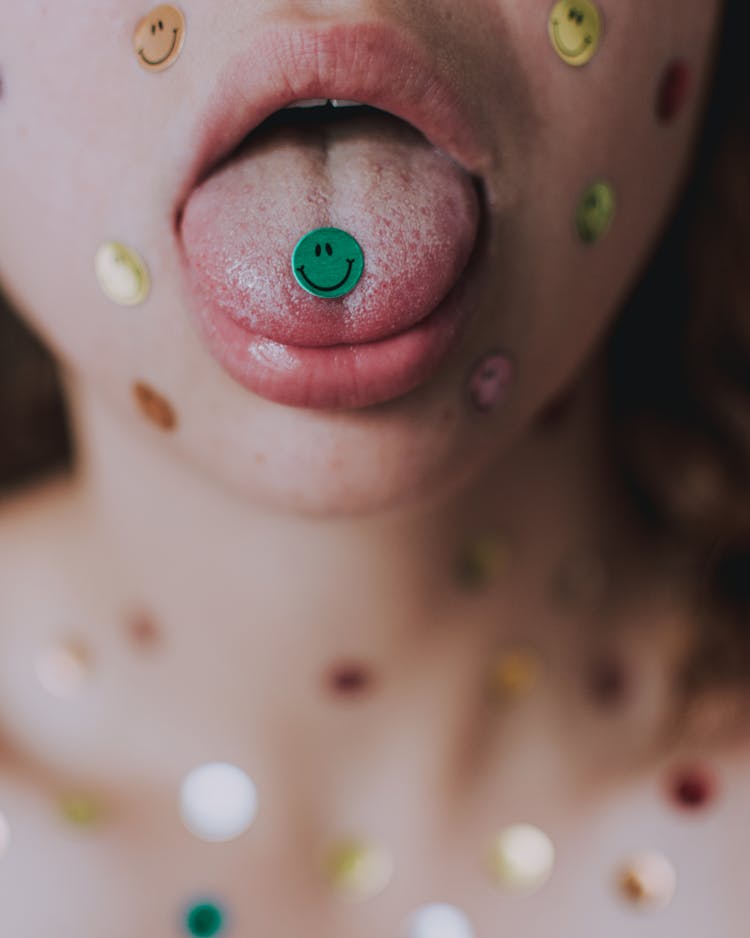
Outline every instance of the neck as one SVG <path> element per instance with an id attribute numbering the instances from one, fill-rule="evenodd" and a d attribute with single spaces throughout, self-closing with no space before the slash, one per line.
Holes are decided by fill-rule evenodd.
<path id="1" fill-rule="evenodd" d="M 171 714 L 169 757 L 200 762 L 209 741 L 213 750 L 233 753 L 238 761 L 247 750 L 280 751 L 287 742 L 303 747 L 309 728 L 325 717 L 333 751 L 352 734 L 362 742 L 363 724 L 348 724 L 345 707 L 331 701 L 323 679 L 337 661 L 362 663 L 379 686 L 364 729 L 369 752 L 399 746 L 419 732 L 421 775 L 455 776 L 458 750 L 466 747 L 467 727 L 476 727 L 483 702 L 480 678 L 489 655 L 503 640 L 529 639 L 547 647 L 561 640 L 560 620 L 550 616 L 540 584 L 549 584 L 561 562 L 582 552 L 619 552 L 624 529 L 601 444 L 602 371 L 595 366 L 583 376 L 568 411 L 549 428 L 534 427 L 480 477 L 437 499 L 394 512 L 355 518 L 313 519 L 283 515 L 233 497 L 174 457 L 149 425 L 138 427 L 109 411 L 94 390 L 67 375 L 66 382 L 78 453 L 77 480 L 94 531 L 102 579 L 107 579 L 122 617 L 145 613 L 163 634 L 166 646 L 154 678 L 138 699 L 148 713 Z M 496 530 L 511 550 L 505 575 L 482 588 L 466 588 L 456 576 L 457 558 L 478 537 Z M 142 697 L 152 695 L 152 711 Z M 414 789 L 425 793 L 424 779 Z"/>

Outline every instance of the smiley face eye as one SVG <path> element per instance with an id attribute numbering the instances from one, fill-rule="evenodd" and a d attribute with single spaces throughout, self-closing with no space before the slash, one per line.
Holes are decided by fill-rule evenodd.
<path id="1" fill-rule="evenodd" d="M 158 23 L 159 29 L 163 31 L 164 28 L 163 21 L 159 20 Z"/>
<path id="2" fill-rule="evenodd" d="M 330 244 L 326 243 L 326 250 L 329 256 L 332 256 L 333 250 L 332 252 L 332 248 Z"/>
<path id="3" fill-rule="evenodd" d="M 151 27 L 151 31 L 152 35 L 154 35 L 156 31 L 156 25 L 152 24 Z"/>

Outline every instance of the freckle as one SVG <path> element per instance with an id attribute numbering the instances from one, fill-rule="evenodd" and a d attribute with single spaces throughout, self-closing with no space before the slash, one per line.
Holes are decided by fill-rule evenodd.
<path id="1" fill-rule="evenodd" d="M 335 457 L 329 461 L 329 468 L 332 472 L 343 468 L 345 463 L 343 459 L 339 457 Z"/>
<path id="2" fill-rule="evenodd" d="M 266 463 L 266 458 L 265 454 L 259 452 L 254 454 L 254 458 L 257 465 L 262 465 Z"/>
<path id="3" fill-rule="evenodd" d="M 142 382 L 137 382 L 132 389 L 137 403 L 143 414 L 151 421 L 164 430 L 171 430 L 175 428 L 177 421 L 175 411 L 168 402 L 148 385 Z"/>

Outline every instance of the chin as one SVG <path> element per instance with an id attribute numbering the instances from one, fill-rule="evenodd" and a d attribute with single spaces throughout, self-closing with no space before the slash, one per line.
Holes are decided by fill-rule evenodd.
<path id="1" fill-rule="evenodd" d="M 232 420 L 204 435 L 195 424 L 191 432 L 201 438 L 183 439 L 181 457 L 199 465 L 201 473 L 251 507 L 311 518 L 354 518 L 400 510 L 432 501 L 471 480 L 497 453 L 498 437 L 476 427 L 459 403 L 415 397 L 355 412 L 318 412 L 271 405 L 256 408 L 246 419 L 241 433 Z"/>

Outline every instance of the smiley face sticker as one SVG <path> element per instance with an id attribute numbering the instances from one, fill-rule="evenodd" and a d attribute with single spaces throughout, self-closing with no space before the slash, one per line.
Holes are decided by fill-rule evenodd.
<path id="1" fill-rule="evenodd" d="M 181 11 L 175 7 L 167 4 L 163 4 L 156 7 L 139 22 L 135 30 L 133 42 L 139 64 L 148 71 L 161 71 L 172 65 L 180 54 L 185 36 L 185 19 Z"/>
<path id="2" fill-rule="evenodd" d="M 572 66 L 582 66 L 591 60 L 597 51 L 602 33 L 602 18 L 598 8 L 591 0 L 559 0 L 552 9 L 549 19 L 549 35 L 553 46 L 562 60 Z"/>
<path id="3" fill-rule="evenodd" d="M 598 181 L 588 187 L 581 198 L 578 207 L 576 217 L 576 227 L 580 238 L 586 244 L 592 244 L 600 240 L 607 234 L 615 214 L 616 206 L 616 198 L 613 188 L 608 182 Z"/>
<path id="4" fill-rule="evenodd" d="M 322 298 L 333 299 L 346 295 L 356 287 L 364 271 L 364 254 L 358 242 L 349 234 L 341 229 L 328 227 L 315 229 L 303 237 L 295 247 L 292 258 L 292 271 L 299 285 L 309 293 Z"/>

